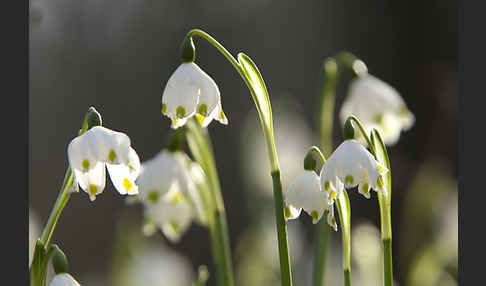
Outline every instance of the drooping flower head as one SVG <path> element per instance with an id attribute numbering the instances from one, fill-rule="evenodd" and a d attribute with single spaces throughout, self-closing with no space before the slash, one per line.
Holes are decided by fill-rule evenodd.
<path id="1" fill-rule="evenodd" d="M 376 161 L 372 154 L 368 151 L 359 143 L 353 139 L 348 139 L 343 142 L 333 153 L 328 159 L 322 168 L 320 176 L 322 189 L 332 203 L 341 193 L 344 187 L 351 188 L 358 186 L 358 191 L 367 198 L 370 198 L 370 189 L 381 192 L 384 191 L 381 175 L 388 171 L 386 168 Z"/>
<path id="2" fill-rule="evenodd" d="M 335 228 L 335 221 L 332 220 L 334 212 L 333 211 L 333 201 L 330 201 L 326 193 L 322 192 L 320 176 L 316 173 L 317 163 L 313 156 L 313 152 L 320 154 L 322 162 L 325 160 L 321 152 L 317 147 L 313 146 L 309 150 L 306 155 L 304 161 L 304 169 L 293 181 L 289 187 L 285 195 L 285 200 L 286 206 L 284 212 L 285 219 L 294 219 L 300 216 L 302 209 L 309 215 L 312 217 L 312 221 L 315 225 L 319 221 L 326 210 L 328 211 L 328 219 L 329 225 Z"/>
<path id="3" fill-rule="evenodd" d="M 183 126 L 189 118 L 195 115 L 202 126 L 206 128 L 213 119 L 223 124 L 228 124 L 227 118 L 223 111 L 221 103 L 220 92 L 218 87 L 212 78 L 207 74 L 194 62 L 183 62 L 170 77 L 163 91 L 162 98 L 162 114 L 167 116 L 172 120 L 171 127 L 174 129 Z"/>
<path id="4" fill-rule="evenodd" d="M 68 146 L 68 153 L 69 163 L 74 175 L 74 180 L 72 190 L 79 191 L 79 187 L 89 195 L 91 201 L 95 200 L 97 195 L 103 192 L 106 182 L 106 175 L 105 166 L 107 167 L 113 184 L 118 192 L 123 195 L 126 194 L 133 195 L 138 193 L 138 188 L 135 182 L 140 170 L 140 161 L 138 155 L 132 147 L 129 137 L 123 133 L 114 131 L 101 126 L 95 126 L 87 131 L 83 134 L 73 139 Z"/>
<path id="5" fill-rule="evenodd" d="M 392 145 L 398 141 L 401 130 L 405 131 L 409 129 L 413 126 L 415 119 L 414 115 L 409 111 L 403 99 L 396 89 L 379 79 L 371 75 L 367 75 L 358 77 L 351 82 L 348 94 L 340 111 L 340 118 L 343 124 L 350 115 L 354 115 L 360 119 L 364 125 L 368 134 L 375 127 L 382 136 L 385 144 Z M 362 137 L 359 137 L 361 143 L 365 143 Z"/>
<path id="6" fill-rule="evenodd" d="M 173 242 L 177 242 L 190 225 L 194 219 L 198 219 L 198 222 L 204 224 L 206 220 L 198 187 L 198 183 L 203 175 L 195 170 L 197 163 L 192 162 L 186 154 L 180 151 L 175 151 L 163 150 L 153 158 L 143 163 L 141 173 L 137 180 L 140 193 L 139 197 L 144 206 L 144 214 L 147 221 L 146 226 L 147 234 L 150 234 L 156 228 L 160 228 L 166 237 Z"/>
<path id="7" fill-rule="evenodd" d="M 318 222 L 322 216 L 325 210 L 329 209 L 329 204 L 327 198 L 321 190 L 321 185 L 319 176 L 314 171 L 304 170 L 296 177 L 288 189 L 285 199 L 287 206 L 285 210 L 285 217 L 288 219 L 294 219 L 298 217 L 303 208 L 306 213 L 310 215 L 314 224 Z"/>

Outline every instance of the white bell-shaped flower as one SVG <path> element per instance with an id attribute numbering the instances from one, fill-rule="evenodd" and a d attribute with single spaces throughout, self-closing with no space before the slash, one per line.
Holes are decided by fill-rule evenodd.
<path id="1" fill-rule="evenodd" d="M 345 141 L 336 149 L 323 166 L 320 176 L 322 188 L 332 203 L 341 193 L 343 189 L 343 183 L 345 188 L 352 188 L 358 186 L 358 191 L 367 198 L 370 198 L 370 188 L 376 191 L 384 191 L 381 175 L 389 170 L 376 161 L 372 154 L 368 151 L 359 143 L 355 140 L 351 139 Z"/>
<path id="2" fill-rule="evenodd" d="M 195 218 L 200 224 L 205 225 L 207 221 L 207 217 L 201 195 L 201 185 L 206 183 L 206 178 L 204 173 L 200 166 L 196 163 L 191 161 L 189 157 L 184 153 L 180 151 L 175 151 L 163 150 L 153 158 L 143 163 L 141 172 L 137 180 L 140 194 L 140 199 L 144 206 L 145 216 L 148 222 L 145 227 L 147 235 L 153 232 L 156 228 L 160 228 L 167 238 L 176 243 Z"/>
<path id="3" fill-rule="evenodd" d="M 134 149 L 130 146 L 130 139 L 126 134 L 114 131 L 101 126 L 95 126 L 87 131 L 83 134 L 73 139 L 68 146 L 68 159 L 74 176 L 74 180 L 72 188 L 73 191 L 79 191 L 79 185 L 90 197 L 91 201 L 95 200 L 96 196 L 104 191 L 106 180 L 106 174 L 105 165 L 107 166 L 110 177 L 117 191 L 121 194 L 126 194 L 133 195 L 138 193 L 138 188 L 135 182 L 140 170 L 140 161 L 138 156 Z"/>
<path id="4" fill-rule="evenodd" d="M 329 206 L 327 198 L 321 190 L 321 185 L 319 176 L 313 171 L 305 170 L 297 176 L 289 187 L 285 199 L 287 207 L 285 211 L 285 217 L 288 219 L 294 219 L 299 216 L 302 209 L 310 215 L 314 224 L 318 223 L 324 212 Z"/>
<path id="5" fill-rule="evenodd" d="M 188 163 L 190 160 L 185 153 L 178 151 L 172 152 L 168 150 L 164 149 L 153 158 L 142 163 L 142 165 L 140 174 L 137 179 L 137 183 L 139 187 L 140 196 L 143 201 L 161 197 L 167 193 L 175 182 L 178 186 L 179 190 L 183 193 L 186 194 L 190 188 L 194 188 L 194 184 L 191 179 L 188 167 Z"/>
<path id="6" fill-rule="evenodd" d="M 340 118 L 343 124 L 350 115 L 359 117 L 369 135 L 373 127 L 381 134 L 385 144 L 392 145 L 398 141 L 401 131 L 405 131 L 411 128 L 415 121 L 415 117 L 408 109 L 405 102 L 396 89 L 379 79 L 371 75 L 367 75 L 356 78 L 350 84 L 348 95 L 344 102 L 340 111 Z M 361 143 L 366 144 L 363 137 L 358 135 Z"/>
<path id="7" fill-rule="evenodd" d="M 193 62 L 183 62 L 169 78 L 162 95 L 162 113 L 170 118 L 172 122 L 171 126 L 174 130 L 184 125 L 187 121 L 187 119 L 197 114 L 197 118 L 200 124 L 205 127 L 214 119 L 224 124 L 228 124 L 227 119 L 221 107 L 221 101 L 219 88 L 212 78 L 201 69 L 198 65 Z"/>
<path id="8" fill-rule="evenodd" d="M 195 212 L 193 207 L 186 196 L 180 191 L 177 183 L 174 181 L 168 192 L 164 195 L 156 199 L 154 198 L 144 202 L 144 214 L 149 223 L 159 227 L 168 239 L 173 242 L 178 242 L 181 236 L 188 228 L 194 218 Z"/>
<path id="9" fill-rule="evenodd" d="M 52 286 L 81 286 L 70 274 L 66 273 L 59 273 L 61 274 L 56 274 L 51 281 L 49 285 Z"/>

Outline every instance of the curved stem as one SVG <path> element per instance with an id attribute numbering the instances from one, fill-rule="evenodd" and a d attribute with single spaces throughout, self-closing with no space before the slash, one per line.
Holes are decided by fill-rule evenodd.
<path id="1" fill-rule="evenodd" d="M 349 116 L 348 118 L 357 124 L 355 125 L 358 125 L 358 129 L 359 128 L 362 135 L 365 139 L 369 147 L 372 151 L 373 155 L 374 153 L 374 149 L 373 145 L 372 145 L 369 137 L 366 132 L 366 131 L 363 126 L 359 119 L 353 115 Z"/>
<path id="2" fill-rule="evenodd" d="M 279 253 L 280 264 L 282 285 L 287 286 L 292 286 L 291 270 L 287 236 L 287 228 L 284 216 L 284 207 L 282 189 L 280 177 L 280 171 L 278 163 L 278 159 L 274 141 L 273 131 L 271 127 L 271 119 L 270 122 L 270 127 L 267 127 L 260 114 L 260 119 L 267 147 L 271 170 L 271 174 L 273 182 L 273 187 L 275 208 Z M 251 79 L 246 75 L 240 63 L 214 38 L 205 32 L 199 29 L 194 29 L 189 31 L 186 37 L 197 35 L 207 40 L 212 45 L 220 51 L 233 66 L 237 71 L 246 84 L 250 91 L 255 104 L 258 105 L 257 93 Z M 252 61 L 243 54 L 243 57 L 249 64 L 254 65 Z"/>

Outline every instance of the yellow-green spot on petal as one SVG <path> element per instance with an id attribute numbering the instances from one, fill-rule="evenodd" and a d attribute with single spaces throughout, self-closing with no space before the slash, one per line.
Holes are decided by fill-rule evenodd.
<path id="1" fill-rule="evenodd" d="M 123 180 L 123 184 L 124 188 L 128 191 L 132 189 L 133 187 L 133 186 L 129 179 L 128 178 L 124 178 Z"/>
<path id="2" fill-rule="evenodd" d="M 361 181 L 366 181 L 366 180 L 368 176 L 366 169 L 363 173 L 363 175 Z"/>
<path id="3" fill-rule="evenodd" d="M 204 116 L 207 116 L 207 105 L 205 104 L 200 104 L 198 109 L 198 113 L 199 113 Z"/>
<path id="4" fill-rule="evenodd" d="M 222 109 L 220 111 L 220 117 L 223 121 L 226 117 L 226 116 Z"/>
<path id="5" fill-rule="evenodd" d="M 335 226 L 337 225 L 336 220 L 333 216 L 333 218 L 331 220 L 332 225 Z"/>
<path id="6" fill-rule="evenodd" d="M 89 191 L 90 195 L 94 195 L 92 196 L 96 195 L 97 191 L 97 186 L 93 184 L 90 184 L 89 187 Z"/>
<path id="7" fill-rule="evenodd" d="M 173 204 L 176 204 L 182 201 L 183 199 L 183 198 L 182 194 L 178 193 L 177 193 L 175 194 L 174 194 L 171 200 L 172 205 Z"/>
<path id="8" fill-rule="evenodd" d="M 383 113 L 379 113 L 375 115 L 373 119 L 374 122 L 378 124 L 381 124 L 383 119 Z"/>
<path id="9" fill-rule="evenodd" d="M 284 211 L 285 219 L 288 219 L 289 218 L 291 214 L 290 207 L 288 206 L 286 206 Z"/>
<path id="10" fill-rule="evenodd" d="M 325 190 L 328 191 L 329 191 L 330 187 L 331 186 L 329 181 L 326 181 L 324 185 Z"/>
<path id="11" fill-rule="evenodd" d="M 174 221 L 170 221 L 169 223 L 172 228 L 175 232 L 178 232 L 179 227 L 178 223 Z"/>
<path id="12" fill-rule="evenodd" d="M 147 198 L 150 202 L 154 203 L 157 202 L 160 196 L 158 191 L 154 190 L 148 193 Z"/>
<path id="13" fill-rule="evenodd" d="M 109 152 L 108 157 L 109 161 L 112 163 L 114 162 L 116 158 L 116 154 L 114 150 L 112 148 Z"/>
<path id="14" fill-rule="evenodd" d="M 82 165 L 84 169 L 89 169 L 90 163 L 88 159 L 84 159 L 82 162 Z"/>
<path id="15" fill-rule="evenodd" d="M 202 125 L 204 121 L 205 117 L 202 115 L 198 113 L 197 115 L 196 113 L 196 118 L 198 122 L 198 123 Z"/>
<path id="16" fill-rule="evenodd" d="M 181 118 L 184 117 L 186 112 L 185 111 L 184 107 L 180 106 L 178 106 L 176 110 L 176 115 Z"/>
<path id="17" fill-rule="evenodd" d="M 345 178 L 345 183 L 350 185 L 353 184 L 354 180 L 354 179 L 352 175 L 347 175 Z"/>
<path id="18" fill-rule="evenodd" d="M 161 112 L 163 114 L 165 114 L 167 110 L 167 106 L 164 102 L 162 105 Z"/>
<path id="19" fill-rule="evenodd" d="M 337 195 L 335 191 L 333 191 L 335 190 L 331 191 L 331 195 L 330 199 L 331 201 L 335 200 L 336 196 Z"/>
<path id="20" fill-rule="evenodd" d="M 311 212 L 311 216 L 315 222 L 318 218 L 318 212 L 314 210 L 314 211 Z"/>
<path id="21" fill-rule="evenodd" d="M 369 185 L 368 183 L 364 183 L 362 187 L 365 194 L 368 194 L 369 192 Z"/>

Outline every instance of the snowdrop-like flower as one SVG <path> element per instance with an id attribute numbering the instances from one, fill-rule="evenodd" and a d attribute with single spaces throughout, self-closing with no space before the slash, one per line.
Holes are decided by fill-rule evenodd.
<path id="1" fill-rule="evenodd" d="M 66 273 L 59 273 L 61 274 L 56 274 L 49 284 L 51 286 L 81 286 L 70 274 Z"/>
<path id="2" fill-rule="evenodd" d="M 203 171 L 197 163 L 192 162 L 186 154 L 180 151 L 173 151 L 163 150 L 152 159 L 142 164 L 142 170 L 140 175 L 137 180 L 139 188 L 141 201 L 144 205 L 144 214 L 147 220 L 145 228 L 147 234 L 151 234 L 156 228 L 160 228 L 166 237 L 173 242 L 179 241 L 180 237 L 188 228 L 193 220 L 197 219 L 201 224 L 205 224 L 206 220 L 203 204 L 198 186 L 206 179 Z"/>
<path id="3" fill-rule="evenodd" d="M 322 216 L 325 210 L 329 208 L 328 199 L 321 190 L 321 185 L 319 176 L 314 171 L 308 170 L 303 170 L 295 179 L 290 186 L 286 194 L 286 198 L 285 199 L 287 206 L 285 210 L 285 217 L 288 219 L 296 219 L 300 214 L 302 209 L 310 215 L 314 224 L 318 222 Z"/>
<path id="4" fill-rule="evenodd" d="M 154 201 L 158 198 L 163 196 L 168 193 L 172 185 L 176 184 L 180 192 L 186 194 L 190 188 L 194 188 L 194 184 L 191 179 L 188 167 L 188 163 L 190 160 L 185 153 L 178 151 L 171 152 L 171 151 L 164 149 L 153 158 L 142 163 L 142 165 L 140 174 L 137 179 L 137 183 L 139 187 L 139 194 L 142 201 Z"/>
<path id="5" fill-rule="evenodd" d="M 410 129 L 414 123 L 415 119 L 414 115 L 409 111 L 404 101 L 396 89 L 372 75 L 367 75 L 354 79 L 350 85 L 348 95 L 340 111 L 340 118 L 343 124 L 350 115 L 358 117 L 363 123 L 368 133 L 375 127 L 382 136 L 385 144 L 392 145 L 398 141 L 401 131 Z M 359 138 L 362 143 L 366 144 L 361 135 Z"/>
<path id="6" fill-rule="evenodd" d="M 376 191 L 384 192 L 383 184 L 381 176 L 389 170 L 387 169 L 374 159 L 373 155 L 369 152 L 359 143 L 355 140 L 349 139 L 343 142 L 333 153 L 326 162 L 322 168 L 320 176 L 322 188 L 332 203 L 342 193 L 343 187 L 350 188 L 358 186 L 358 191 L 367 198 L 370 198 L 370 188 Z"/>
<path id="7" fill-rule="evenodd" d="M 173 242 L 178 242 L 182 234 L 187 230 L 195 216 L 195 212 L 187 197 L 182 193 L 180 191 L 177 184 L 173 184 L 168 193 L 157 199 L 152 198 L 152 200 L 145 202 L 144 214 L 148 222 L 148 223 L 160 228 L 166 237 Z"/>
<path id="8" fill-rule="evenodd" d="M 106 181 L 106 175 L 105 166 L 107 167 L 111 179 L 117 191 L 122 195 L 126 194 L 133 195 L 138 193 L 138 188 L 135 182 L 140 170 L 140 163 L 138 155 L 130 145 L 130 139 L 126 134 L 114 131 L 101 126 L 95 126 L 87 131 L 83 134 L 73 139 L 68 146 L 68 155 L 70 166 L 74 175 L 74 179 L 72 191 L 79 191 L 79 185 L 89 196 L 91 201 L 96 200 L 96 195 L 100 194 L 104 190 Z"/>
<path id="9" fill-rule="evenodd" d="M 174 130 L 184 125 L 190 117 L 196 115 L 198 121 L 203 127 L 207 127 L 213 118 L 223 124 L 228 124 L 227 118 L 223 111 L 221 103 L 220 92 L 218 87 L 212 78 L 201 69 L 198 65 L 193 62 L 183 62 L 170 77 L 163 92 L 162 99 L 162 113 L 170 118 L 172 122 L 171 126 Z"/>

